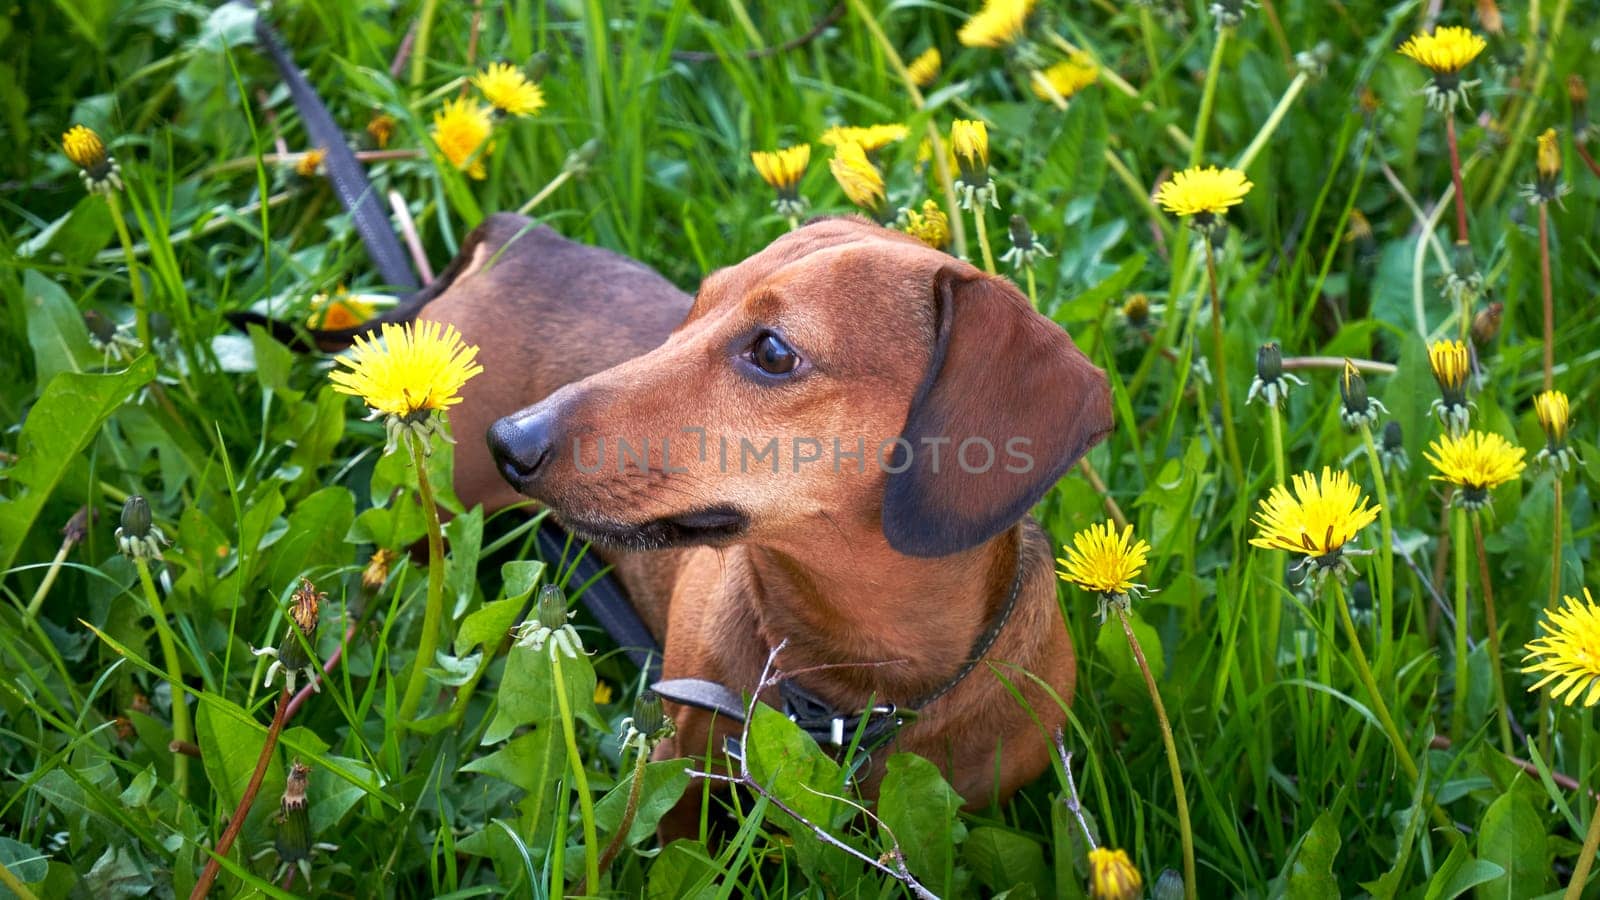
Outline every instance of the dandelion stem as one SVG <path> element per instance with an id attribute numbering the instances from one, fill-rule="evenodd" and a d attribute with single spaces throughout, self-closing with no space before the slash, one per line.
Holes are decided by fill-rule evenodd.
<path id="1" fill-rule="evenodd" d="M 1310 79 L 1310 76 L 1303 72 L 1296 75 L 1265 122 L 1240 157 L 1233 168 L 1246 171 L 1279 126 L 1293 103 Z"/>
<path id="2" fill-rule="evenodd" d="M 402 727 L 409 728 L 413 725 L 427 679 L 426 671 L 433 662 L 438 645 L 443 602 L 444 556 L 442 533 L 437 506 L 426 469 L 423 438 L 408 430 L 407 441 L 417 479 L 418 493 L 427 530 L 429 557 L 427 590 L 422 629 L 398 715 Z"/>
<path id="3" fill-rule="evenodd" d="M 193 734 L 185 694 L 182 670 L 176 648 L 176 643 L 146 560 L 136 557 L 134 561 L 156 629 L 159 643 L 165 663 L 171 696 L 173 742 L 193 743 Z M 173 786 L 179 798 L 187 798 L 189 756 L 181 753 L 173 753 Z"/>
<path id="4" fill-rule="evenodd" d="M 1372 473 L 1379 510 L 1381 540 L 1377 582 L 1379 603 L 1377 652 L 1380 666 L 1386 673 L 1389 669 L 1392 646 L 1394 603 L 1394 576 L 1392 522 L 1386 482 L 1377 448 L 1369 425 L 1362 423 L 1361 434 Z"/>
<path id="5" fill-rule="evenodd" d="M 1223 28 L 1218 30 L 1208 65 L 1200 107 L 1193 130 L 1193 140 L 1187 165 L 1192 168 L 1200 164 L 1203 156 L 1206 137 L 1215 102 L 1215 98 L 1223 52 L 1232 28 Z"/>
<path id="6" fill-rule="evenodd" d="M 986 271 L 991 274 L 996 274 L 996 269 L 993 260 L 985 222 L 985 210 L 981 204 L 974 203 L 972 209 L 975 221 L 977 238 L 979 242 Z"/>
<path id="7" fill-rule="evenodd" d="M 1467 520 L 1465 508 L 1457 507 L 1454 512 L 1455 606 L 1455 651 L 1454 698 L 1452 714 L 1452 736 L 1457 743 L 1464 741 L 1466 736 L 1467 667 Z"/>
<path id="8" fill-rule="evenodd" d="M 1281 413 L 1276 404 L 1268 403 L 1269 432 L 1274 466 L 1274 484 L 1281 485 L 1286 484 L 1285 458 L 1282 432 Z M 1280 631 L 1283 601 L 1276 594 L 1276 588 L 1272 588 L 1274 594 L 1269 597 L 1267 631 L 1267 659 L 1264 671 L 1276 672 L 1278 643 Z M 1271 561 L 1274 585 L 1284 577 L 1283 554 L 1273 550 L 1267 557 Z"/>
<path id="9" fill-rule="evenodd" d="M 1212 315 L 1212 327 L 1217 379 L 1218 399 L 1221 411 L 1224 442 L 1235 485 L 1242 491 L 1246 485 L 1241 455 L 1233 422 L 1224 334 L 1218 284 L 1218 276 L 1210 236 L 1203 238 L 1203 247 L 1209 279 Z"/>
<path id="10" fill-rule="evenodd" d="M 1571 878 L 1564 893 L 1564 900 L 1580 900 L 1584 887 L 1589 875 L 1597 850 L 1600 850 L 1600 809 L 1596 809 L 1591 815 L 1590 823 Z"/>
<path id="11" fill-rule="evenodd" d="M 1553 388 L 1553 373 L 1554 321 L 1552 279 L 1549 240 L 1549 222 L 1548 203 L 1539 203 L 1538 207 L 1539 213 L 1539 242 L 1544 336 L 1543 359 L 1543 390 L 1548 391 Z"/>
<path id="12" fill-rule="evenodd" d="M 1028 291 L 1028 295 L 1032 308 L 1036 310 L 1039 308 L 1037 297 L 1036 280 L 1033 267 L 1030 265 L 1025 267 L 1025 271 Z"/>
<path id="13" fill-rule="evenodd" d="M 258 757 L 255 767 L 223 834 L 219 839 L 190 895 L 190 900 L 202 900 L 209 892 L 220 872 L 220 860 L 227 855 L 236 839 L 258 794 L 279 739 L 282 730 L 289 716 L 290 693 L 286 688 L 280 692 L 273 719 Z"/>
<path id="14" fill-rule="evenodd" d="M 611 840 L 600 857 L 597 868 L 602 871 L 607 870 L 625 845 L 638 809 L 650 754 L 649 745 L 641 742 L 633 773 L 633 780 L 621 820 Z M 591 883 L 585 889 L 585 895 L 595 895 L 599 889 L 599 884 Z"/>
<path id="15" fill-rule="evenodd" d="M 24 614 L 27 619 L 31 620 L 35 619 L 58 575 L 61 567 L 75 542 L 71 537 L 66 537 L 63 541 L 51 562 L 40 584 L 27 606 Z"/>
<path id="16" fill-rule="evenodd" d="M 1517 115 L 1517 120 L 1493 178 L 1489 190 L 1483 199 L 1487 209 L 1494 207 L 1520 157 L 1535 111 L 1545 109 L 1544 105 L 1537 101 L 1543 91 L 1570 6 L 1570 0 L 1558 0 L 1547 32 L 1541 32 L 1530 19 L 1529 37 L 1530 47 L 1537 54 L 1538 60 L 1529 89 L 1522 95 L 1525 99 Z M 1536 2 L 1530 6 L 1537 11 L 1540 4 Z M 1522 84 L 1529 84 L 1528 79 L 1524 78 Z"/>
<path id="17" fill-rule="evenodd" d="M 1503 749 L 1507 757 L 1514 757 L 1516 749 L 1509 724 L 1509 708 L 1506 697 L 1501 661 L 1501 652 L 1494 598 L 1483 539 L 1480 514 L 1475 513 L 1472 517 L 1472 529 L 1478 564 L 1480 583 L 1484 602 L 1492 680 L 1497 710 L 1496 718 Z"/>
<path id="18" fill-rule="evenodd" d="M 1554 611 L 1559 603 L 1561 582 L 1560 573 L 1561 568 L 1563 533 L 1563 480 L 1559 471 L 1553 471 L 1554 485 L 1552 551 L 1549 594 L 1547 600 L 1546 611 Z M 1544 759 L 1551 759 L 1550 754 L 1553 725 L 1548 693 L 1540 692 L 1540 723 L 1539 746 Z"/>
<path id="19" fill-rule="evenodd" d="M 1456 217 L 1456 243 L 1461 244 L 1469 244 L 1467 216 L 1456 129 L 1453 115 L 1447 114 L 1445 118 L 1447 143 L 1449 153 L 1450 171 L 1454 190 L 1453 199 Z"/>
<path id="20" fill-rule="evenodd" d="M 1176 808 L 1179 821 L 1183 856 L 1185 897 L 1191 900 L 1196 898 L 1196 873 L 1193 841 L 1187 797 L 1174 738 L 1166 711 L 1147 661 L 1133 631 L 1126 610 L 1116 605 L 1116 612 L 1135 660 L 1142 673 L 1153 704 L 1160 728 L 1175 792 Z"/>
<path id="21" fill-rule="evenodd" d="M 119 195 L 114 192 L 105 195 L 112 220 L 120 241 L 127 266 L 136 319 L 136 334 L 140 345 L 148 351 L 151 347 L 151 335 L 149 321 L 149 310 L 143 287 L 143 282 L 137 266 L 137 259 L 129 230 L 123 217 Z"/>
<path id="22" fill-rule="evenodd" d="M 1103 59 L 1096 53 L 1086 49 L 1081 49 L 1058 34 L 1049 31 L 1046 36 L 1048 40 L 1069 56 L 1075 53 L 1084 52 L 1099 68 L 1100 79 L 1111 85 L 1113 89 L 1140 103 L 1140 108 L 1147 113 L 1157 113 L 1157 105 L 1151 99 L 1141 99 L 1141 92 L 1124 79 L 1111 67 L 1105 65 Z M 1195 146 L 1195 141 L 1175 125 L 1170 123 L 1164 129 L 1180 149 L 1189 150 Z"/>
<path id="23" fill-rule="evenodd" d="M 554 692 L 556 696 L 569 763 L 578 796 L 584 837 L 584 852 L 587 882 L 592 888 L 599 885 L 598 849 L 592 796 L 589 790 L 584 763 L 577 748 L 573 718 L 567 695 L 561 659 L 563 652 L 557 642 L 551 641 L 547 647 L 551 657 Z"/>
<path id="24" fill-rule="evenodd" d="M 532 197 L 517 210 L 518 215 L 527 215 L 573 176 L 574 170 L 569 168 L 563 170 L 554 177 Z"/>

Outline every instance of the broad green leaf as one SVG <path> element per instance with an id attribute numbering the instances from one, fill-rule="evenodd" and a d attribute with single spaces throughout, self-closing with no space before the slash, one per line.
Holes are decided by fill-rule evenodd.
<path id="1" fill-rule="evenodd" d="M 1478 896 L 1488 898 L 1520 898 L 1538 895 L 1548 887 L 1551 871 L 1546 850 L 1546 830 L 1542 816 L 1525 797 L 1513 790 L 1497 798 L 1484 813 L 1478 837 L 1478 854 L 1481 859 L 1499 866 L 1504 872 L 1498 877 L 1485 883 L 1477 892 Z"/>
<path id="2" fill-rule="evenodd" d="M 12 495 L 0 505 L 0 573 L 11 567 L 24 540 L 47 500 L 67 471 L 87 448 L 108 416 L 121 404 L 154 378 L 155 367 L 153 359 L 143 356 L 121 373 L 99 375 L 63 372 L 50 381 L 24 423 L 18 443 L 18 461 L 8 474 L 14 486 Z"/>
<path id="3" fill-rule="evenodd" d="M 682 898 L 698 899 L 716 896 L 711 880 L 719 870 L 717 863 L 710 857 L 704 846 L 697 842 L 678 840 L 668 845 L 650 867 L 646 891 L 649 900 L 678 900 Z"/>
<path id="4" fill-rule="evenodd" d="M 784 715 L 771 707 L 757 703 L 749 730 L 749 739 L 744 749 L 751 777 L 798 815 L 814 826 L 832 830 L 835 816 L 848 807 L 831 798 L 843 791 L 841 770 L 837 762 L 823 753 L 813 739 Z M 812 878 L 823 877 L 822 873 L 834 874 L 842 865 L 839 852 L 824 846 L 809 830 L 783 811 L 774 808 L 768 814 L 770 820 L 781 824 L 793 838 L 801 866 Z"/>
<path id="5" fill-rule="evenodd" d="M 1282 876 L 1287 886 L 1287 896 L 1299 899 L 1331 898 L 1337 900 L 1341 895 L 1333 866 L 1341 845 L 1337 814 L 1331 810 L 1322 812 L 1300 840 Z"/>
<path id="6" fill-rule="evenodd" d="M 1111 687 L 1118 697 L 1134 703 L 1142 696 L 1148 705 L 1148 694 L 1142 671 L 1133 655 L 1125 633 L 1115 615 L 1107 616 L 1107 622 L 1098 628 L 1095 638 L 1096 651 L 1112 671 L 1114 680 Z M 1157 685 L 1161 685 L 1165 667 L 1165 660 L 1161 639 L 1155 628 L 1142 621 L 1135 610 L 1128 613 L 1131 626 Z"/>
<path id="7" fill-rule="evenodd" d="M 515 737 L 494 753 L 471 760 L 461 767 L 461 771 L 491 775 L 531 793 L 539 791 L 562 776 L 566 762 L 565 747 L 558 723 L 553 723 L 553 727 L 537 727 Z"/>
<path id="8" fill-rule="evenodd" d="M 542 727 L 559 728 L 559 708 L 556 698 L 555 675 L 550 656 L 552 649 L 548 644 L 539 651 L 527 646 L 514 645 L 509 652 L 497 697 L 496 713 L 480 742 L 484 745 L 496 743 L 506 738 L 519 726 L 532 723 Z M 575 720 L 582 720 L 597 728 L 607 727 L 594 703 L 595 676 L 592 665 L 587 657 L 581 655 L 576 658 L 562 656 L 562 676 L 570 709 Z"/>
<path id="9" fill-rule="evenodd" d="M 690 783 L 689 769 L 692 763 L 685 759 L 669 759 L 647 763 L 640 796 L 634 819 L 628 830 L 627 845 L 637 846 L 653 836 L 660 820 L 676 803 Z M 595 820 L 603 844 L 618 828 L 634 783 L 634 774 L 631 772 L 595 805 Z"/>
<path id="10" fill-rule="evenodd" d="M 1424 900 L 1452 900 L 1479 885 L 1501 876 L 1505 870 L 1498 865 L 1483 860 L 1473 859 L 1464 842 L 1456 845 L 1443 863 L 1438 868 L 1428 883 Z"/>
<path id="11" fill-rule="evenodd" d="M 43 881 L 48 873 L 48 858 L 38 850 L 8 837 L 0 836 L 0 863 L 25 884 L 31 884 Z M 12 896 L 8 890 L 3 896 Z M 1 886 L 0 891 L 6 891 Z"/>
<path id="12" fill-rule="evenodd" d="M 355 499 L 347 488 L 334 486 L 325 488 L 301 500 L 289 516 L 287 533 L 273 547 L 269 554 L 271 565 L 268 571 L 268 586 L 276 591 L 288 587 L 298 576 L 348 562 L 351 549 L 341 541 L 355 517 Z"/>
<path id="13" fill-rule="evenodd" d="M 1050 888 L 1049 872 L 1045 862 L 1043 848 L 1037 840 L 1018 832 L 992 826 L 980 826 L 971 830 L 962 846 L 962 858 L 979 882 L 990 891 L 998 892 L 1026 886 L 1037 896 L 1046 896 Z"/>
<path id="14" fill-rule="evenodd" d="M 454 597 L 454 610 L 463 610 L 471 603 L 477 583 L 477 571 L 482 542 L 483 522 L 483 509 L 479 506 L 463 514 L 453 517 L 444 527 L 449 550 L 445 578 L 446 610 L 453 608 L 450 601 Z"/>
<path id="15" fill-rule="evenodd" d="M 524 601 L 505 599 L 489 603 L 465 617 L 455 640 L 454 647 L 456 655 L 462 655 L 481 644 L 487 643 L 492 649 L 497 641 L 508 633 L 524 605 Z"/>
<path id="16" fill-rule="evenodd" d="M 104 357 L 91 346 L 88 331 L 82 313 L 63 288 L 39 272 L 30 269 L 24 273 L 23 286 L 27 316 L 28 343 L 33 350 L 37 384 L 46 385 L 59 373 L 97 371 L 104 365 Z"/>
<path id="17" fill-rule="evenodd" d="M 86 192 L 68 213 L 63 215 L 17 247 L 17 255 L 43 261 L 53 265 L 79 266 L 91 261 L 113 238 L 114 226 L 106 199 L 100 195 Z"/>
<path id="18" fill-rule="evenodd" d="M 201 704 L 195 714 L 195 732 L 206 777 L 225 808 L 230 810 L 236 807 L 251 777 L 265 742 L 265 734 L 232 717 L 218 714 L 211 705 Z M 266 798 L 280 797 L 285 783 L 285 770 L 275 762 L 269 762 L 258 796 Z M 274 804 L 257 802 L 251 808 L 248 826 L 261 823 L 264 814 Z"/>
<path id="19" fill-rule="evenodd" d="M 933 763 L 912 754 L 902 753 L 890 756 L 880 791 L 878 812 L 884 824 L 898 842 L 912 872 L 935 893 L 945 895 L 957 892 L 967 873 L 957 871 L 954 864 L 956 846 L 966 837 L 966 829 L 957 816 L 964 801 L 945 780 Z"/>

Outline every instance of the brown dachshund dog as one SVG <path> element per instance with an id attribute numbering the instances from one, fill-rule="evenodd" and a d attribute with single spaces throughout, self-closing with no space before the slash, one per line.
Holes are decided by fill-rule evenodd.
<path id="1" fill-rule="evenodd" d="M 710 273 L 691 302 L 652 271 L 614 254 L 576 244 L 514 216 L 495 216 L 476 231 L 422 317 L 451 323 L 481 349 L 485 368 L 450 415 L 458 438 L 457 491 L 464 502 L 498 509 L 526 495 L 549 507 L 567 528 L 598 546 L 664 648 L 664 677 L 705 679 L 749 695 L 772 648 L 788 641 L 777 662 L 805 692 L 839 711 L 927 701 L 888 746 L 933 760 L 972 807 L 1004 799 L 1050 765 L 1050 733 L 1066 716 L 1035 678 L 1069 702 L 1076 677 L 1073 647 L 1057 607 L 1051 545 L 1027 511 L 1112 426 L 1107 382 L 1059 326 L 1035 312 L 1014 285 L 900 234 L 856 219 L 822 219 L 785 235 L 744 262 Z M 660 757 L 697 755 L 739 731 L 738 724 L 693 706 L 671 706 L 678 734 L 657 751 Z M 873 793 L 886 751 L 863 781 Z M 1010 695 L 1001 676 L 1020 689 L 1026 708 Z"/>

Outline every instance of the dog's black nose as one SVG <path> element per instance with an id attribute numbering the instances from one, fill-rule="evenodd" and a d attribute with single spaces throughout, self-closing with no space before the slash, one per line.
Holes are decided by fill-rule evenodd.
<path id="1" fill-rule="evenodd" d="M 551 417 L 536 410 L 530 415 L 528 411 L 500 419 L 491 426 L 487 435 L 488 445 L 501 475 L 515 488 L 526 493 L 538 479 L 553 454 L 554 441 Z"/>

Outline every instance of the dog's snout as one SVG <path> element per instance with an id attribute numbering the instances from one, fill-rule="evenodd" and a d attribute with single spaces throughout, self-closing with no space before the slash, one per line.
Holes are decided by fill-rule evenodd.
<path id="1" fill-rule="evenodd" d="M 535 483 L 553 455 L 554 436 L 549 415 L 524 413 L 499 419 L 490 427 L 487 437 L 489 447 L 501 476 L 519 491 L 527 493 Z"/>

